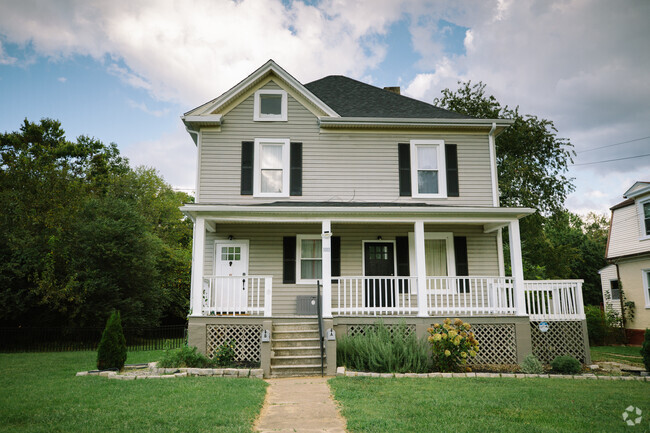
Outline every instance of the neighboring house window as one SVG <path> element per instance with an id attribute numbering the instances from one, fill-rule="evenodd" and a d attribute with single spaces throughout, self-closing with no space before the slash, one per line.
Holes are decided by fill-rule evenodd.
<path id="1" fill-rule="evenodd" d="M 645 306 L 646 308 L 650 308 L 650 269 L 643 269 L 642 272 L 644 290 L 645 302 Z"/>
<path id="2" fill-rule="evenodd" d="M 411 140 L 411 184 L 413 197 L 432 198 L 443 198 L 447 197 L 444 141 L 440 140 Z"/>
<path id="3" fill-rule="evenodd" d="M 284 197 L 289 196 L 289 139 L 264 139 L 260 138 L 255 140 L 254 175 L 254 196 L 267 197 Z"/>
<path id="4" fill-rule="evenodd" d="M 287 121 L 287 92 L 283 90 L 258 90 L 254 96 L 254 121 Z"/>
<path id="5" fill-rule="evenodd" d="M 617 280 L 610 280 L 610 290 L 611 300 L 614 301 L 620 301 L 620 294 L 619 281 Z"/>
<path id="6" fill-rule="evenodd" d="M 319 279 L 322 279 L 322 239 L 320 235 L 298 235 L 296 244 L 297 250 L 297 277 L 298 283 L 312 283 Z"/>
<path id="7" fill-rule="evenodd" d="M 647 199 L 639 203 L 639 208 L 641 231 L 641 238 L 650 238 L 650 199 Z"/>

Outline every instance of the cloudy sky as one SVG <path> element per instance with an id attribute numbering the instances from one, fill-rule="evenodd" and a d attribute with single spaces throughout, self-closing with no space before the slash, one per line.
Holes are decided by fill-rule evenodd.
<path id="1" fill-rule="evenodd" d="M 570 138 L 578 155 L 570 171 L 577 188 L 566 203 L 573 212 L 606 212 L 636 180 L 650 180 L 650 1 L 572 0 L 486 0 L 482 1 L 370 0 L 281 1 L 277 0 L 155 0 L 57 1 L 0 0 L 0 132 L 17 130 L 23 119 L 58 118 L 71 139 L 83 133 L 117 145 L 133 164 L 153 166 L 175 187 L 189 190 L 195 186 L 195 147 L 179 121 L 180 114 L 217 96 L 271 58 L 304 83 L 332 74 L 343 74 L 381 87 L 400 85 L 404 94 L 429 102 L 447 87 L 455 89 L 457 80 L 483 81 L 502 104 L 520 107 L 521 111 L 554 120 L 559 136 Z"/>

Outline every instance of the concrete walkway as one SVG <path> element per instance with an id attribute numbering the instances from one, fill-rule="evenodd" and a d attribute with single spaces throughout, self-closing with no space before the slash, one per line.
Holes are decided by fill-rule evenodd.
<path id="1" fill-rule="evenodd" d="M 314 433 L 318 432 L 337 433 L 345 433 L 345 421 L 340 415 L 330 393 L 326 378 L 316 377 L 303 377 L 301 378 L 289 378 L 267 379 L 269 385 L 264 405 L 256 425 L 257 431 L 264 433 Z"/>

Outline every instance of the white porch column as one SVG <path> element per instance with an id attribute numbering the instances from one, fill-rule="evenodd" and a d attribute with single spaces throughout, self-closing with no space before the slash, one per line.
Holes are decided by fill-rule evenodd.
<path id="1" fill-rule="evenodd" d="M 526 315 L 525 300 L 523 267 L 519 224 L 518 219 L 510 222 L 508 227 L 509 231 L 510 254 L 512 274 L 514 282 L 514 288 L 516 304 L 516 314 L 522 316 Z"/>
<path id="2" fill-rule="evenodd" d="M 190 303 L 191 307 L 191 311 L 190 315 L 195 316 L 202 316 L 203 276 L 204 268 L 204 256 L 205 234 L 205 218 L 197 216 L 194 223 L 193 234 L 192 262 L 191 279 L 191 298 Z"/>
<path id="3" fill-rule="evenodd" d="M 323 220 L 322 223 L 322 298 L 322 310 L 323 318 L 332 318 L 332 307 L 331 284 L 331 220 Z"/>
<path id="4" fill-rule="evenodd" d="M 426 273 L 425 250 L 424 225 L 424 221 L 416 221 L 414 224 L 414 238 L 415 246 L 416 268 L 417 284 L 418 290 L 417 294 L 418 310 L 418 317 L 428 317 L 428 311 L 426 291 Z"/>

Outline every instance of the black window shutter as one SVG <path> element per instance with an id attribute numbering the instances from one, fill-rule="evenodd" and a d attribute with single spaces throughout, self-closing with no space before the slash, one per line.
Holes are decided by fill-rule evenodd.
<path id="1" fill-rule="evenodd" d="M 241 164 L 241 195 L 253 195 L 254 159 L 254 142 L 248 141 L 242 141 Z"/>
<path id="2" fill-rule="evenodd" d="M 398 236 L 395 238 L 396 242 L 396 252 L 397 272 L 397 276 L 410 276 L 409 257 L 409 251 L 408 236 Z M 399 293 L 409 293 L 408 286 L 408 282 L 400 281 L 399 284 Z"/>
<path id="3" fill-rule="evenodd" d="M 410 145 L 409 143 L 398 143 L 398 158 L 399 180 L 399 196 L 411 196 L 411 178 Z"/>
<path id="4" fill-rule="evenodd" d="M 296 236 L 288 236 L 283 238 L 283 284 L 295 284 L 296 280 Z"/>
<path id="5" fill-rule="evenodd" d="M 457 146 L 456 144 L 445 144 L 446 177 L 447 189 L 447 197 L 459 197 L 459 188 L 458 169 Z"/>
<path id="6" fill-rule="evenodd" d="M 456 275 L 459 276 L 469 276 L 468 268 L 467 245 L 467 238 L 463 236 L 454 236 L 454 249 L 455 255 Z M 459 293 L 466 293 L 470 291 L 469 278 L 464 280 L 459 280 Z"/>
<path id="7" fill-rule="evenodd" d="M 341 263 L 341 250 L 340 243 L 341 239 L 340 236 L 333 236 L 331 239 L 331 277 L 337 277 L 341 275 L 341 271 L 340 267 Z M 331 281 L 334 283 L 339 282 L 336 280 Z"/>
<path id="8" fill-rule="evenodd" d="M 296 142 L 290 142 L 290 196 L 302 196 L 302 143 Z"/>

